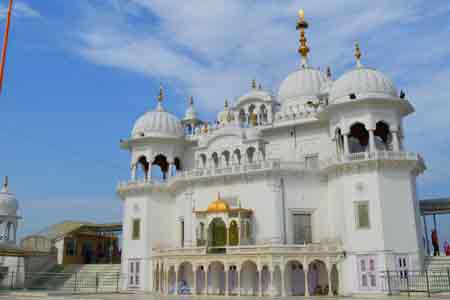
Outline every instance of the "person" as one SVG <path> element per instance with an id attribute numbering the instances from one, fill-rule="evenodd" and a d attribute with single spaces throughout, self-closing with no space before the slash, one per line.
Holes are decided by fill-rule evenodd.
<path id="1" fill-rule="evenodd" d="M 448 241 L 449 240 L 445 241 L 444 246 L 444 252 L 446 256 L 450 256 L 450 245 Z"/>
<path id="2" fill-rule="evenodd" d="M 433 249 L 434 251 L 433 256 L 438 256 L 440 255 L 439 244 L 438 237 L 436 229 L 434 229 L 431 234 L 431 238 Z"/>

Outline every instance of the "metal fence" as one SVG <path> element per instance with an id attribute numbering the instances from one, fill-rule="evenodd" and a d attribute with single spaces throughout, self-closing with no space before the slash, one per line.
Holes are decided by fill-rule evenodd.
<path id="1" fill-rule="evenodd" d="M 443 269 L 439 270 L 413 271 L 382 271 L 381 278 L 382 289 L 390 295 L 397 293 L 408 293 L 408 297 L 412 293 L 426 293 L 429 298 L 432 294 L 441 293 L 450 293 L 450 269 Z"/>
<path id="2" fill-rule="evenodd" d="M 35 290 L 46 291 L 58 291 L 70 293 L 118 293 L 126 277 L 125 275 L 117 272 L 84 272 L 72 273 L 50 272 L 24 273 L 10 272 L 0 273 L 0 289 L 5 290 L 27 290 L 31 291 Z"/>

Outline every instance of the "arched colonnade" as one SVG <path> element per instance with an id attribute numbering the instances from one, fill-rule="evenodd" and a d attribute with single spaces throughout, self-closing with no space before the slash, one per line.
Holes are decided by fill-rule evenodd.
<path id="1" fill-rule="evenodd" d="M 296 259 L 289 259 L 283 264 L 272 264 L 258 263 L 251 259 L 246 259 L 241 262 L 227 262 L 219 260 L 195 263 L 184 261 L 178 264 L 166 264 L 162 260 L 153 265 L 153 290 L 157 293 L 167 295 L 173 294 L 210 295 L 242 296 L 246 295 L 257 296 L 303 296 L 326 295 L 331 296 L 339 294 L 339 268 L 338 264 L 319 259 L 315 259 L 308 262 L 302 262 Z"/>

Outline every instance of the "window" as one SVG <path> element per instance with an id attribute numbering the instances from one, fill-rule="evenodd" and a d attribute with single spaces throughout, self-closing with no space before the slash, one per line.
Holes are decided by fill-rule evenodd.
<path id="1" fill-rule="evenodd" d="M 312 241 L 311 214 L 305 213 L 294 213 L 292 216 L 293 224 L 294 240 L 294 244 L 304 244 L 311 243 Z"/>
<path id="2" fill-rule="evenodd" d="M 359 281 L 360 289 L 365 290 L 376 289 L 377 285 L 376 264 L 375 257 L 369 256 L 360 256 L 358 259 L 358 269 Z"/>
<path id="3" fill-rule="evenodd" d="M 129 286 L 132 287 L 139 287 L 140 283 L 140 262 L 138 261 L 131 261 L 129 264 Z"/>
<path id="4" fill-rule="evenodd" d="M 139 240 L 140 238 L 140 219 L 133 219 L 132 224 L 132 239 L 135 240 Z"/>
<path id="5" fill-rule="evenodd" d="M 405 256 L 397 256 L 397 266 L 396 264 L 397 269 L 399 272 L 400 278 L 405 279 L 408 277 L 408 270 L 407 257 Z"/>
<path id="6" fill-rule="evenodd" d="M 356 224 L 358 229 L 366 229 L 370 228 L 369 208 L 369 206 L 368 202 L 359 202 L 355 204 L 356 218 Z"/>
<path id="7" fill-rule="evenodd" d="M 319 166 L 318 155 L 316 154 L 312 155 L 305 156 L 305 167 L 308 169 L 317 169 Z"/>
<path id="8" fill-rule="evenodd" d="M 184 220 L 180 220 L 180 231 L 181 237 L 180 235 L 181 241 L 181 247 L 184 247 L 185 238 L 184 227 L 185 227 Z"/>

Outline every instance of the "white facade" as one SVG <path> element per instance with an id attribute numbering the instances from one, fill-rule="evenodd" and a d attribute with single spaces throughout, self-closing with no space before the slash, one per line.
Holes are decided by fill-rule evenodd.
<path id="1" fill-rule="evenodd" d="M 234 294 L 279 295 L 344 294 L 385 292 L 383 271 L 398 269 L 398 260 L 407 261 L 407 268 L 413 270 L 422 269 L 422 236 L 416 196 L 416 178 L 425 168 L 422 158 L 404 148 L 403 118 L 413 112 L 411 104 L 386 76 L 378 71 L 362 66 L 357 49 L 357 66 L 333 82 L 330 75 L 308 66 L 305 53 L 301 66 L 282 83 L 277 96 L 252 84 L 251 90 L 230 106 L 227 102 L 212 125 L 198 120 L 192 98 L 183 121 L 165 111 L 162 105 L 164 96 L 161 88 L 157 109 L 145 114 L 137 121 L 129 138 L 120 144 L 131 153 L 131 180 L 119 184 L 118 192 L 124 204 L 122 271 L 129 276 L 123 288 L 163 293 Z"/>

